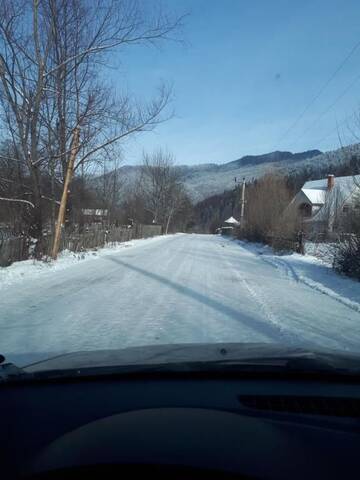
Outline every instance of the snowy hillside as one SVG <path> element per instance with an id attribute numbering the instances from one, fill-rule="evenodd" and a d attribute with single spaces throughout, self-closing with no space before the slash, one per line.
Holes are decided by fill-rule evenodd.
<path id="1" fill-rule="evenodd" d="M 319 168 L 329 165 L 341 164 L 349 160 L 353 154 L 360 154 L 360 144 L 356 144 L 344 148 L 324 153 L 317 150 L 295 153 L 278 151 L 256 156 L 246 156 L 234 161 L 223 164 L 182 165 L 178 167 L 182 171 L 185 185 L 193 201 L 199 201 L 213 195 L 233 188 L 235 176 L 239 182 L 244 176 L 248 182 L 269 172 L 277 171 L 286 174 L 293 174 L 309 167 L 315 172 Z M 131 189 L 140 173 L 140 166 L 124 166 L 118 169 L 124 184 Z"/>
<path id="2" fill-rule="evenodd" d="M 294 154 L 287 152 L 275 152 L 265 155 L 249 157 L 244 157 L 239 160 L 221 165 L 211 165 L 210 168 L 202 169 L 195 166 L 186 168 L 184 172 L 185 183 L 191 196 L 195 200 L 201 200 L 214 194 L 222 193 L 225 190 L 231 189 L 234 185 L 235 176 L 239 182 L 244 176 L 247 181 L 258 178 L 271 171 L 277 171 L 282 173 L 293 174 L 306 168 L 310 168 L 316 172 L 316 169 L 328 165 L 341 164 L 350 159 L 351 155 L 360 153 L 360 145 L 356 144 L 345 148 L 329 152 L 323 153 L 316 150 Z"/>

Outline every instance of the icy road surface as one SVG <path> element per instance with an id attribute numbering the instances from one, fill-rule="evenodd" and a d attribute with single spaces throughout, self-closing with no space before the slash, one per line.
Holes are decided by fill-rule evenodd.
<path id="1" fill-rule="evenodd" d="M 292 346 L 327 347 L 360 352 L 360 283 L 338 277 L 327 267 L 298 255 L 277 257 L 264 251 L 216 236 L 181 234 L 130 243 L 129 247 L 106 251 L 95 257 L 73 262 L 65 268 L 51 267 L 40 274 L 33 270 L 26 276 L 0 288 L 0 350 L 8 359 L 23 364 L 38 357 L 28 354 L 40 354 L 40 358 L 71 351 L 127 347 L 136 345 L 193 342 L 276 342 Z M 16 269 L 15 264 L 6 273 Z"/>

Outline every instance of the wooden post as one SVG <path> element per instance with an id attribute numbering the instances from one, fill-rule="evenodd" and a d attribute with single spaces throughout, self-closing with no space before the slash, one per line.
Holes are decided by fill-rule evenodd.
<path id="1" fill-rule="evenodd" d="M 80 136 L 80 129 L 78 126 L 74 129 L 73 133 L 70 152 L 70 156 L 67 168 L 64 184 L 58 215 L 55 232 L 52 250 L 52 258 L 55 260 L 57 257 L 59 251 L 61 236 L 61 234 L 65 219 L 65 215 L 70 184 L 72 179 L 76 157 L 78 153 L 80 146 L 79 138 Z"/>
<path id="2" fill-rule="evenodd" d="M 298 253 L 300 253 L 302 255 L 306 254 L 305 253 L 304 236 L 304 232 L 301 230 L 298 234 Z"/>

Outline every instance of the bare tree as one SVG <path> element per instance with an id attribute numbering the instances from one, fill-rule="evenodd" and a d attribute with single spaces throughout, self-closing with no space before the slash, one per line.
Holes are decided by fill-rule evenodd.
<path id="1" fill-rule="evenodd" d="M 168 199 L 167 204 L 165 210 L 166 219 L 165 224 L 165 234 L 168 234 L 171 223 L 176 217 L 180 212 L 184 212 L 190 207 L 190 202 L 188 197 L 182 184 L 178 182 L 173 182 L 169 189 L 168 194 Z"/>
<path id="2" fill-rule="evenodd" d="M 153 223 L 162 223 L 165 233 L 168 233 L 171 222 L 177 212 L 181 211 L 189 202 L 189 200 L 182 183 L 182 177 L 179 168 L 175 166 L 174 157 L 169 153 L 160 149 L 151 154 L 144 154 L 141 175 L 140 187 L 146 208 L 153 216 Z"/>
<path id="3" fill-rule="evenodd" d="M 141 174 L 141 188 L 147 207 L 146 207 L 153 215 L 153 219 L 154 223 L 160 223 L 163 221 L 165 214 L 165 206 L 168 199 L 167 195 L 172 185 L 173 179 L 174 159 L 172 154 L 159 150 L 151 154 L 144 153 Z"/>
<path id="4" fill-rule="evenodd" d="M 163 114 L 169 100 L 170 90 L 162 85 L 157 97 L 146 104 L 139 104 L 127 95 L 117 96 L 106 87 L 100 72 L 111 55 L 119 54 L 123 48 L 142 43 L 154 43 L 169 36 L 180 23 L 180 19 L 171 20 L 160 12 L 153 18 L 147 17 L 141 3 L 131 0 L 107 0 L 88 3 L 84 0 L 16 0 L 12 1 L 0 0 L 0 88 L 1 121 L 7 136 L 13 143 L 13 161 L 25 164 L 31 180 L 33 211 L 32 234 L 41 240 L 43 219 L 43 180 L 45 175 L 51 178 L 51 193 L 54 214 L 56 202 L 55 195 L 56 185 L 70 184 L 74 173 L 86 162 L 98 162 L 104 149 L 111 149 L 124 138 L 143 131 L 152 129 L 164 118 Z M 75 158 L 73 158 L 75 135 L 79 135 Z M 63 191 L 62 198 L 66 205 L 68 191 Z M 58 215 L 58 223 L 63 224 L 64 218 Z"/>

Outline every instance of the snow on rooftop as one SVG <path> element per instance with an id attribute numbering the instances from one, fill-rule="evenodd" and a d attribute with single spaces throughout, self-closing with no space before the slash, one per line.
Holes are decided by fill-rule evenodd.
<path id="1" fill-rule="evenodd" d="M 318 180 L 306 182 L 303 187 L 302 191 L 307 197 L 311 203 L 316 204 L 324 204 L 327 190 L 328 178 Z M 351 176 L 335 177 L 334 187 L 340 194 L 344 199 L 344 200 L 351 196 L 354 191 L 360 184 L 360 175 L 354 175 L 356 176 Z"/>
<path id="2" fill-rule="evenodd" d="M 323 179 L 321 179 L 312 181 L 308 181 L 304 184 L 303 189 L 322 189 L 326 190 L 327 186 L 327 178 Z"/>
<path id="3" fill-rule="evenodd" d="M 232 216 L 230 217 L 226 220 L 225 221 L 224 223 L 231 224 L 233 224 L 238 225 L 239 223 L 239 221 L 237 220 Z"/>
<path id="4" fill-rule="evenodd" d="M 320 189 L 322 190 L 316 189 L 314 189 L 302 188 L 302 191 L 306 196 L 312 204 L 317 204 L 321 205 L 325 203 L 326 190 Z"/>

